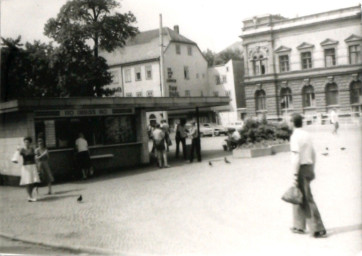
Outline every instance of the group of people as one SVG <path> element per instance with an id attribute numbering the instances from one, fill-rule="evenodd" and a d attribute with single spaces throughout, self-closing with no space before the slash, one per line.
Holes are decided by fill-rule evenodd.
<path id="1" fill-rule="evenodd" d="M 180 153 L 180 143 L 182 146 L 182 151 L 184 160 L 187 160 L 186 139 L 189 138 L 192 140 L 189 161 L 193 163 L 195 152 L 198 161 L 201 162 L 201 150 L 200 139 L 195 121 L 191 122 L 191 127 L 189 130 L 186 126 L 186 119 L 181 119 L 179 125 L 178 123 L 175 130 L 176 132 L 175 138 L 176 146 L 176 158 L 178 158 Z M 170 130 L 169 126 L 165 120 L 161 120 L 161 124 L 150 125 L 150 137 L 153 142 L 152 153 L 154 153 L 157 159 L 157 163 L 160 168 L 166 168 L 171 167 L 168 165 L 167 152 L 169 152 L 169 148 L 172 144 L 170 136 Z"/>
<path id="2" fill-rule="evenodd" d="M 36 202 L 37 199 L 35 195 L 35 191 L 38 192 L 38 188 L 41 183 L 47 184 L 48 188 L 48 195 L 52 195 L 52 183 L 55 181 L 49 164 L 49 153 L 44 140 L 42 134 L 38 134 L 37 145 L 35 149 L 32 145 L 32 137 L 26 137 L 23 139 L 24 147 L 19 147 L 12 158 L 13 163 L 18 163 L 21 156 L 22 158 L 22 163 L 20 179 L 20 186 L 25 186 L 28 197 L 28 202 Z M 88 144 L 84 137 L 83 133 L 79 133 L 79 136 L 75 142 L 76 152 L 76 158 L 78 165 L 82 172 L 83 178 L 84 179 L 93 174 L 93 169 L 91 166 L 90 154 L 89 153 Z"/>
<path id="3" fill-rule="evenodd" d="M 20 185 L 25 186 L 28 197 L 28 202 L 34 202 L 38 200 L 34 195 L 34 191 L 38 189 L 38 184 L 40 184 L 41 180 L 48 185 L 48 194 L 52 194 L 52 190 L 51 185 L 54 180 L 49 164 L 49 154 L 43 139 L 40 136 L 37 141 L 38 146 L 35 150 L 32 146 L 32 137 L 25 137 L 23 141 L 24 141 L 24 147 L 19 147 L 12 160 L 14 163 L 18 163 L 18 156 L 23 158 L 23 164 L 21 168 L 21 172 Z"/>

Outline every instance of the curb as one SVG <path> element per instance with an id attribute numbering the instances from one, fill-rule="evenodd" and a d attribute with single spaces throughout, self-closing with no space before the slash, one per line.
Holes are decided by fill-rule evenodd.
<path id="1" fill-rule="evenodd" d="M 54 248 L 62 250 L 67 250 L 76 253 L 86 253 L 100 255 L 130 255 L 134 256 L 139 255 L 143 255 L 141 254 L 127 253 L 123 253 L 118 251 L 99 248 L 95 247 L 81 246 L 73 246 L 65 245 L 60 243 L 48 242 L 40 242 L 34 239 L 23 238 L 18 236 L 14 235 L 7 234 L 3 232 L 0 232 L 0 237 L 1 237 L 12 240 L 41 246 Z"/>

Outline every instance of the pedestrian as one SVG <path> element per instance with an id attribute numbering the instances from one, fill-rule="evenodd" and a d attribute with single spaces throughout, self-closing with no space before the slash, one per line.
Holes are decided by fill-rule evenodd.
<path id="1" fill-rule="evenodd" d="M 194 156 L 194 152 L 196 152 L 197 158 L 200 163 L 201 161 L 201 150 L 200 139 L 198 129 L 194 120 L 192 123 L 192 125 L 189 135 L 190 136 L 192 140 L 190 156 L 190 163 L 194 162 L 193 161 Z"/>
<path id="2" fill-rule="evenodd" d="M 225 140 L 227 144 L 227 149 L 228 151 L 232 151 L 234 149 L 238 146 L 239 141 L 241 138 L 240 134 L 238 130 L 234 128 L 229 128 L 228 131 L 228 138 L 226 139 Z"/>
<path id="3" fill-rule="evenodd" d="M 176 131 L 175 142 L 176 140 L 176 158 L 178 158 L 179 154 L 179 148 L 181 142 L 182 146 L 183 157 L 185 161 L 187 158 L 186 141 L 188 129 L 187 131 L 186 126 L 186 119 L 182 118 L 177 126 Z"/>
<path id="4" fill-rule="evenodd" d="M 162 129 L 161 130 L 160 124 L 156 124 L 156 127 L 154 131 L 153 132 L 153 137 L 156 153 L 157 158 L 158 162 L 158 166 L 161 168 L 166 168 L 171 167 L 168 165 L 167 154 L 165 144 L 165 134 Z"/>
<path id="5" fill-rule="evenodd" d="M 89 173 L 91 168 L 90 153 L 89 154 L 88 144 L 87 140 L 84 138 L 84 134 L 81 132 L 80 131 L 78 139 L 75 142 L 75 144 L 77 152 L 76 158 L 79 166 L 82 171 L 83 179 L 87 179 Z"/>
<path id="6" fill-rule="evenodd" d="M 164 119 L 162 120 L 161 121 L 161 128 L 165 134 L 165 139 L 167 152 L 169 152 L 169 146 L 173 145 L 172 144 L 169 134 L 170 134 L 170 130 L 169 125 L 168 125 L 166 120 Z"/>
<path id="7" fill-rule="evenodd" d="M 299 205 L 293 205 L 293 226 L 291 229 L 292 232 L 301 234 L 306 233 L 306 225 L 307 223 L 311 234 L 316 238 L 322 237 L 326 237 L 326 231 L 317 206 L 312 196 L 310 184 L 315 177 L 315 173 L 314 169 L 316 161 L 316 155 L 310 134 L 302 128 L 303 123 L 301 114 L 294 114 L 292 119 L 293 131 L 290 141 L 292 164 L 295 180 L 295 184 L 301 191 L 303 195 L 303 202 Z"/>
<path id="8" fill-rule="evenodd" d="M 339 126 L 338 115 L 335 108 L 334 107 L 330 113 L 330 121 L 332 125 L 333 123 L 333 132 L 331 133 L 336 134 L 337 134 Z"/>
<path id="9" fill-rule="evenodd" d="M 47 185 L 48 187 L 48 195 L 52 194 L 52 189 L 51 185 L 54 180 L 49 164 L 49 154 L 44 142 L 43 138 L 38 138 L 38 148 L 35 149 L 35 157 L 37 164 L 38 170 L 41 178 L 42 176 Z"/>
<path id="10" fill-rule="evenodd" d="M 20 186 L 25 186 L 27 194 L 28 194 L 28 202 L 36 202 L 37 198 L 33 196 L 34 189 L 36 185 L 36 184 L 40 183 L 40 179 L 38 173 L 35 162 L 35 151 L 33 147 L 31 145 L 32 141 L 32 137 L 26 137 L 23 139 L 24 143 L 24 148 L 18 148 L 19 154 L 23 159 L 23 164 L 21 168 Z"/>

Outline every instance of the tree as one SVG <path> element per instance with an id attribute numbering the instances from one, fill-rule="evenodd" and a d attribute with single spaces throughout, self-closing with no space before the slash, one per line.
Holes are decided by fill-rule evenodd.
<path id="1" fill-rule="evenodd" d="M 57 48 L 51 57 L 51 64 L 54 70 L 57 74 L 55 82 L 59 91 L 59 96 L 64 97 L 105 95 L 109 95 L 113 93 L 112 91 L 102 88 L 106 85 L 111 83 L 111 74 L 107 72 L 108 66 L 105 59 L 101 57 L 96 57 L 92 55 L 92 51 L 89 46 L 86 45 L 81 42 L 74 42 L 72 43 L 66 43 Z"/>
<path id="2" fill-rule="evenodd" d="M 216 65 L 223 64 L 227 63 L 230 59 L 235 60 L 242 60 L 242 52 L 238 49 L 227 49 L 217 54 L 215 58 L 214 64 Z"/>
<path id="3" fill-rule="evenodd" d="M 78 40 L 84 43 L 91 41 L 93 42 L 93 48 L 94 56 L 98 57 L 99 48 L 109 52 L 113 50 L 117 47 L 123 47 L 125 44 L 127 39 L 137 34 L 139 29 L 131 25 L 136 22 L 135 16 L 130 12 L 123 14 L 114 11 L 115 9 L 121 5 L 114 0 L 72 0 L 63 5 L 56 18 L 49 19 L 45 26 L 45 34 L 53 39 L 60 44 L 66 43 L 70 40 L 71 41 Z"/>
<path id="4" fill-rule="evenodd" d="M 208 67 L 212 67 L 214 65 L 215 57 L 216 54 L 209 49 L 208 48 L 206 52 L 203 52 L 203 54 L 207 61 L 208 65 Z"/>

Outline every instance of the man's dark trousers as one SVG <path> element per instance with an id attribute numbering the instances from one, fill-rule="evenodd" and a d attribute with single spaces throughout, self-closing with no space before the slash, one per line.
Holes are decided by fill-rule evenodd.
<path id="1" fill-rule="evenodd" d="M 194 151 L 196 151 L 197 158 L 200 163 L 201 161 L 201 151 L 200 138 L 193 138 L 192 140 L 190 156 L 190 162 L 193 162 L 194 155 Z"/>
<path id="2" fill-rule="evenodd" d="M 179 155 L 179 145 L 181 141 L 182 146 L 183 154 L 184 159 L 186 160 L 187 156 L 186 147 L 186 138 L 184 138 L 176 137 L 176 159 Z"/>

